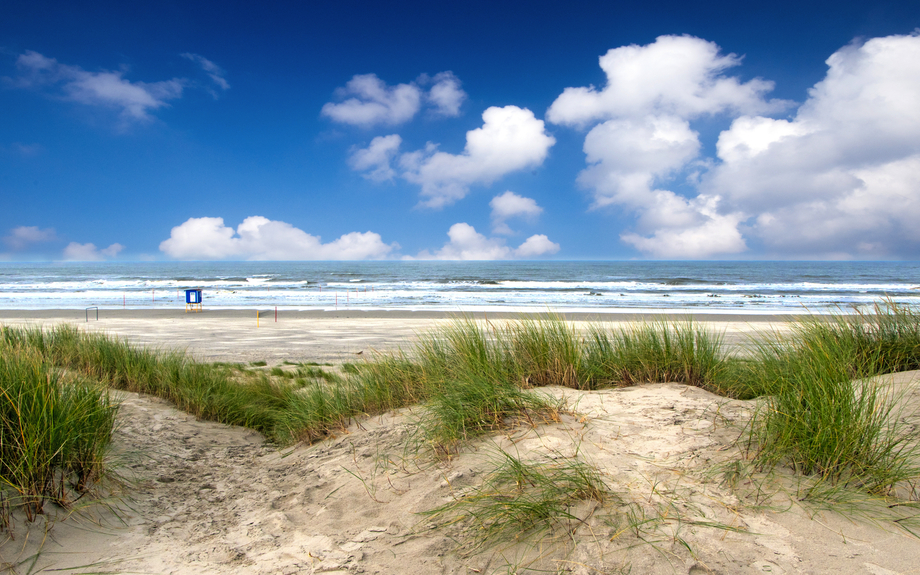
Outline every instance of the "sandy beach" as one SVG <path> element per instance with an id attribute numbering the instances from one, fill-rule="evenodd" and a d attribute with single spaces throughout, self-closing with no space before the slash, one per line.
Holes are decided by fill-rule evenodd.
<path id="1" fill-rule="evenodd" d="M 316 444 L 277 450 L 252 431 L 199 420 L 158 399 L 124 392 L 114 451 L 127 481 L 120 499 L 112 498 L 113 511 L 102 507 L 67 517 L 45 533 L 43 519 L 28 527 L 20 520 L 16 538 L 0 546 L 0 559 L 20 573 L 54 572 L 207 573 L 291 574 L 296 573 L 580 573 L 864 573 L 875 575 L 916 572 L 920 559 L 920 541 L 893 523 L 839 514 L 802 503 L 793 478 L 777 477 L 775 490 L 761 498 L 745 496 L 753 487 L 727 485 L 722 464 L 739 456 L 735 442 L 754 405 L 675 383 L 660 383 L 586 393 L 558 387 L 542 390 L 565 400 L 570 412 L 558 421 L 519 428 L 475 441 L 451 460 L 438 459 L 413 441 L 419 410 L 415 407 L 353 422 L 347 432 Z M 255 311 L 207 311 L 194 315 L 172 310 L 101 310 L 98 320 L 79 311 L 1 311 L 1 325 L 50 325 L 64 321 L 157 348 L 183 348 L 202 361 L 330 362 L 336 365 L 374 352 L 410 346 L 414 336 L 449 320 L 445 315 L 406 312 L 280 313 L 276 323 L 271 309 L 260 313 L 258 328 Z M 538 544 L 468 549 L 457 525 L 442 525 L 422 513 L 475 490 L 503 451 L 527 461 L 558 461 L 575 456 L 596 466 L 620 501 L 610 509 L 597 509 L 567 536 Z M 713 315 L 693 319 L 724 336 L 727 347 L 740 353 L 753 334 L 790 328 L 786 316 Z M 883 383 L 904 391 L 909 403 L 917 402 L 920 372 L 884 376 Z M 582 326 L 599 321 L 617 324 L 656 318 L 614 315 L 566 318 Z M 920 426 L 912 411 L 904 416 L 911 425 Z M 631 509 L 633 529 L 623 514 Z M 490 322 L 508 318 L 489 313 Z"/>
<path id="2" fill-rule="evenodd" d="M 97 321 L 96 310 L 0 310 L 0 324 L 24 326 L 52 325 L 66 321 L 89 331 L 101 331 L 149 347 L 186 349 L 201 361 L 266 361 L 271 364 L 284 361 L 305 362 L 309 361 L 338 363 L 355 360 L 355 355 L 375 351 L 391 351 L 401 347 L 409 349 L 415 337 L 450 321 L 459 315 L 439 312 L 385 311 L 279 311 L 276 318 L 274 309 L 252 310 L 205 310 L 199 313 L 186 313 L 181 308 L 138 310 L 100 309 Z M 583 329 L 596 322 L 613 328 L 635 322 L 652 322 L 664 319 L 679 321 L 690 320 L 724 336 L 726 346 L 732 349 L 743 348 L 756 333 L 787 330 L 795 315 L 707 314 L 702 315 L 614 313 L 602 314 L 558 314 Z M 521 317 L 513 312 L 463 314 L 469 317 L 498 322 Z"/>

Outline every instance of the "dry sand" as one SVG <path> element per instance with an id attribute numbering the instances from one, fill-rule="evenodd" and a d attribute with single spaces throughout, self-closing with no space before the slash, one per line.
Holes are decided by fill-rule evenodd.
<path id="1" fill-rule="evenodd" d="M 920 541 L 893 525 L 849 518 L 799 504 L 792 481 L 779 482 L 786 489 L 759 505 L 722 484 L 719 464 L 738 456 L 733 443 L 753 404 L 727 400 L 692 387 L 665 383 L 594 392 L 552 388 L 543 391 L 565 397 L 574 414 L 555 422 L 478 440 L 450 461 L 439 460 L 412 441 L 419 409 L 396 412 L 356 422 L 347 433 L 311 446 L 302 445 L 278 452 L 252 431 L 194 419 L 156 398 L 124 393 L 116 446 L 130 484 L 116 514 L 98 508 L 90 515 L 73 515 L 55 525 L 43 540 L 43 519 L 0 547 L 3 561 L 18 563 L 17 572 L 76 572 L 293 574 L 298 573 L 512 573 L 516 572 L 617 573 L 913 573 L 920 570 Z M 432 520 L 418 514 L 453 500 L 480 485 L 502 450 L 532 461 L 564 462 L 575 456 L 598 467 L 623 503 L 597 510 L 566 539 L 477 550 L 457 546 L 463 539 L 457 525 L 433 528 Z M 255 328 L 255 317 L 126 314 L 88 323 L 81 324 L 151 346 L 184 346 L 203 360 L 342 361 L 359 352 L 405 345 L 412 334 L 444 320 L 430 317 L 292 317 Z M 744 335 L 768 325 L 721 319 L 712 326 L 724 330 L 732 343 L 744 343 Z M 44 323 L 64 320 L 66 313 L 38 318 L 6 311 L 1 324 Z M 913 372 L 887 378 L 916 399 L 920 374 Z M 624 529 L 626 509 L 645 522 L 640 530 Z"/>

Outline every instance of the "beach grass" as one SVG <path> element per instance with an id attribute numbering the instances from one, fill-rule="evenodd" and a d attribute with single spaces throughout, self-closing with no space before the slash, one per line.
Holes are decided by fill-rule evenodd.
<path id="1" fill-rule="evenodd" d="M 103 334 L 85 333 L 69 325 L 58 325 L 49 330 L 3 328 L 2 339 L 10 345 L 17 344 L 31 348 L 48 364 L 77 371 L 87 377 L 113 388 L 154 395 L 174 402 L 178 408 L 202 418 L 256 429 L 271 439 L 278 422 L 278 411 L 286 405 L 286 387 L 265 374 L 251 374 L 241 378 L 235 369 L 196 362 L 182 352 L 173 350 L 161 351 L 140 348 Z"/>
<path id="2" fill-rule="evenodd" d="M 10 509 L 22 509 L 29 520 L 42 513 L 46 502 L 50 501 L 65 508 L 103 482 L 108 472 L 107 461 L 118 404 L 107 388 L 84 378 L 64 374 L 31 347 L 0 340 L 0 501 L 0 526 L 10 529 Z"/>
<path id="3" fill-rule="evenodd" d="M 612 331 L 596 326 L 592 327 L 584 354 L 584 380 L 590 383 L 591 389 L 610 385 L 625 386 L 651 382 L 678 382 L 699 387 L 725 395 L 731 395 L 722 377 L 727 361 L 723 355 L 721 336 L 696 326 L 691 321 L 674 323 L 662 322 L 642 324 Z"/>
<path id="4" fill-rule="evenodd" d="M 535 387 L 555 385 L 573 388 L 582 388 L 584 379 L 583 368 L 584 354 L 581 338 L 573 326 L 556 315 L 545 319 L 524 318 L 510 324 L 503 334 L 508 341 L 505 347 L 509 356 L 508 365 L 514 369 L 516 377 L 524 387 Z"/>
<path id="5" fill-rule="evenodd" d="M 558 413 L 564 409 L 562 404 L 546 395 L 523 389 L 511 383 L 503 383 L 473 374 L 442 386 L 428 402 L 426 414 L 421 421 L 421 428 L 427 438 L 439 453 L 450 454 L 458 445 L 472 438 L 524 422 L 531 424 L 558 420 Z"/>
<path id="6" fill-rule="evenodd" d="M 492 470 L 480 486 L 455 497 L 452 501 L 425 512 L 424 515 L 442 525 L 459 524 L 466 536 L 464 540 L 476 547 L 485 546 L 499 542 L 519 542 L 550 535 L 571 535 L 595 508 L 618 500 L 596 468 L 576 458 L 567 458 L 551 461 L 526 461 L 504 450 L 498 450 L 490 466 Z"/>
<path id="7" fill-rule="evenodd" d="M 327 436 L 331 433 L 344 430 L 347 421 L 358 414 L 353 386 L 328 385 L 321 383 L 313 383 L 301 389 L 288 389 L 285 396 L 286 404 L 278 411 L 276 424 L 273 437 L 282 444 L 288 444 L 299 441 L 311 443 Z"/>
<path id="8" fill-rule="evenodd" d="M 887 303 L 875 306 L 874 313 L 807 319 L 799 323 L 792 338 L 767 337 L 758 343 L 758 360 L 748 368 L 752 388 L 759 388 L 767 398 L 750 423 L 748 440 L 754 451 L 754 460 L 762 469 L 783 465 L 808 475 L 814 475 L 833 484 L 853 486 L 873 494 L 888 495 L 899 483 L 917 480 L 920 473 L 917 444 L 913 435 L 900 421 L 899 394 L 871 379 L 881 374 L 918 368 L 920 359 L 920 316 L 912 311 Z"/>

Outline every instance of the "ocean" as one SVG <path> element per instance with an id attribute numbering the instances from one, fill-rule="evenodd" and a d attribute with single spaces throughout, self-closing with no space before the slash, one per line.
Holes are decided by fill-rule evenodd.
<path id="1" fill-rule="evenodd" d="M 920 262 L 396 262 L 262 262 L 0 263 L 0 309 L 82 309 L 88 307 L 138 309 L 184 307 L 185 288 L 202 288 L 204 308 L 270 308 L 306 310 L 382 309 L 462 312 L 485 311 L 637 312 L 655 310 L 699 313 L 826 313 L 871 305 L 886 298 L 903 305 L 920 306 Z"/>

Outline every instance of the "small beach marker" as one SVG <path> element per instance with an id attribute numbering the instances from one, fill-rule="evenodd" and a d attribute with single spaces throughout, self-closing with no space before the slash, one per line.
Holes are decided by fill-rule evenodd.
<path id="1" fill-rule="evenodd" d="M 257 310 L 257 329 L 259 326 L 259 310 Z"/>

